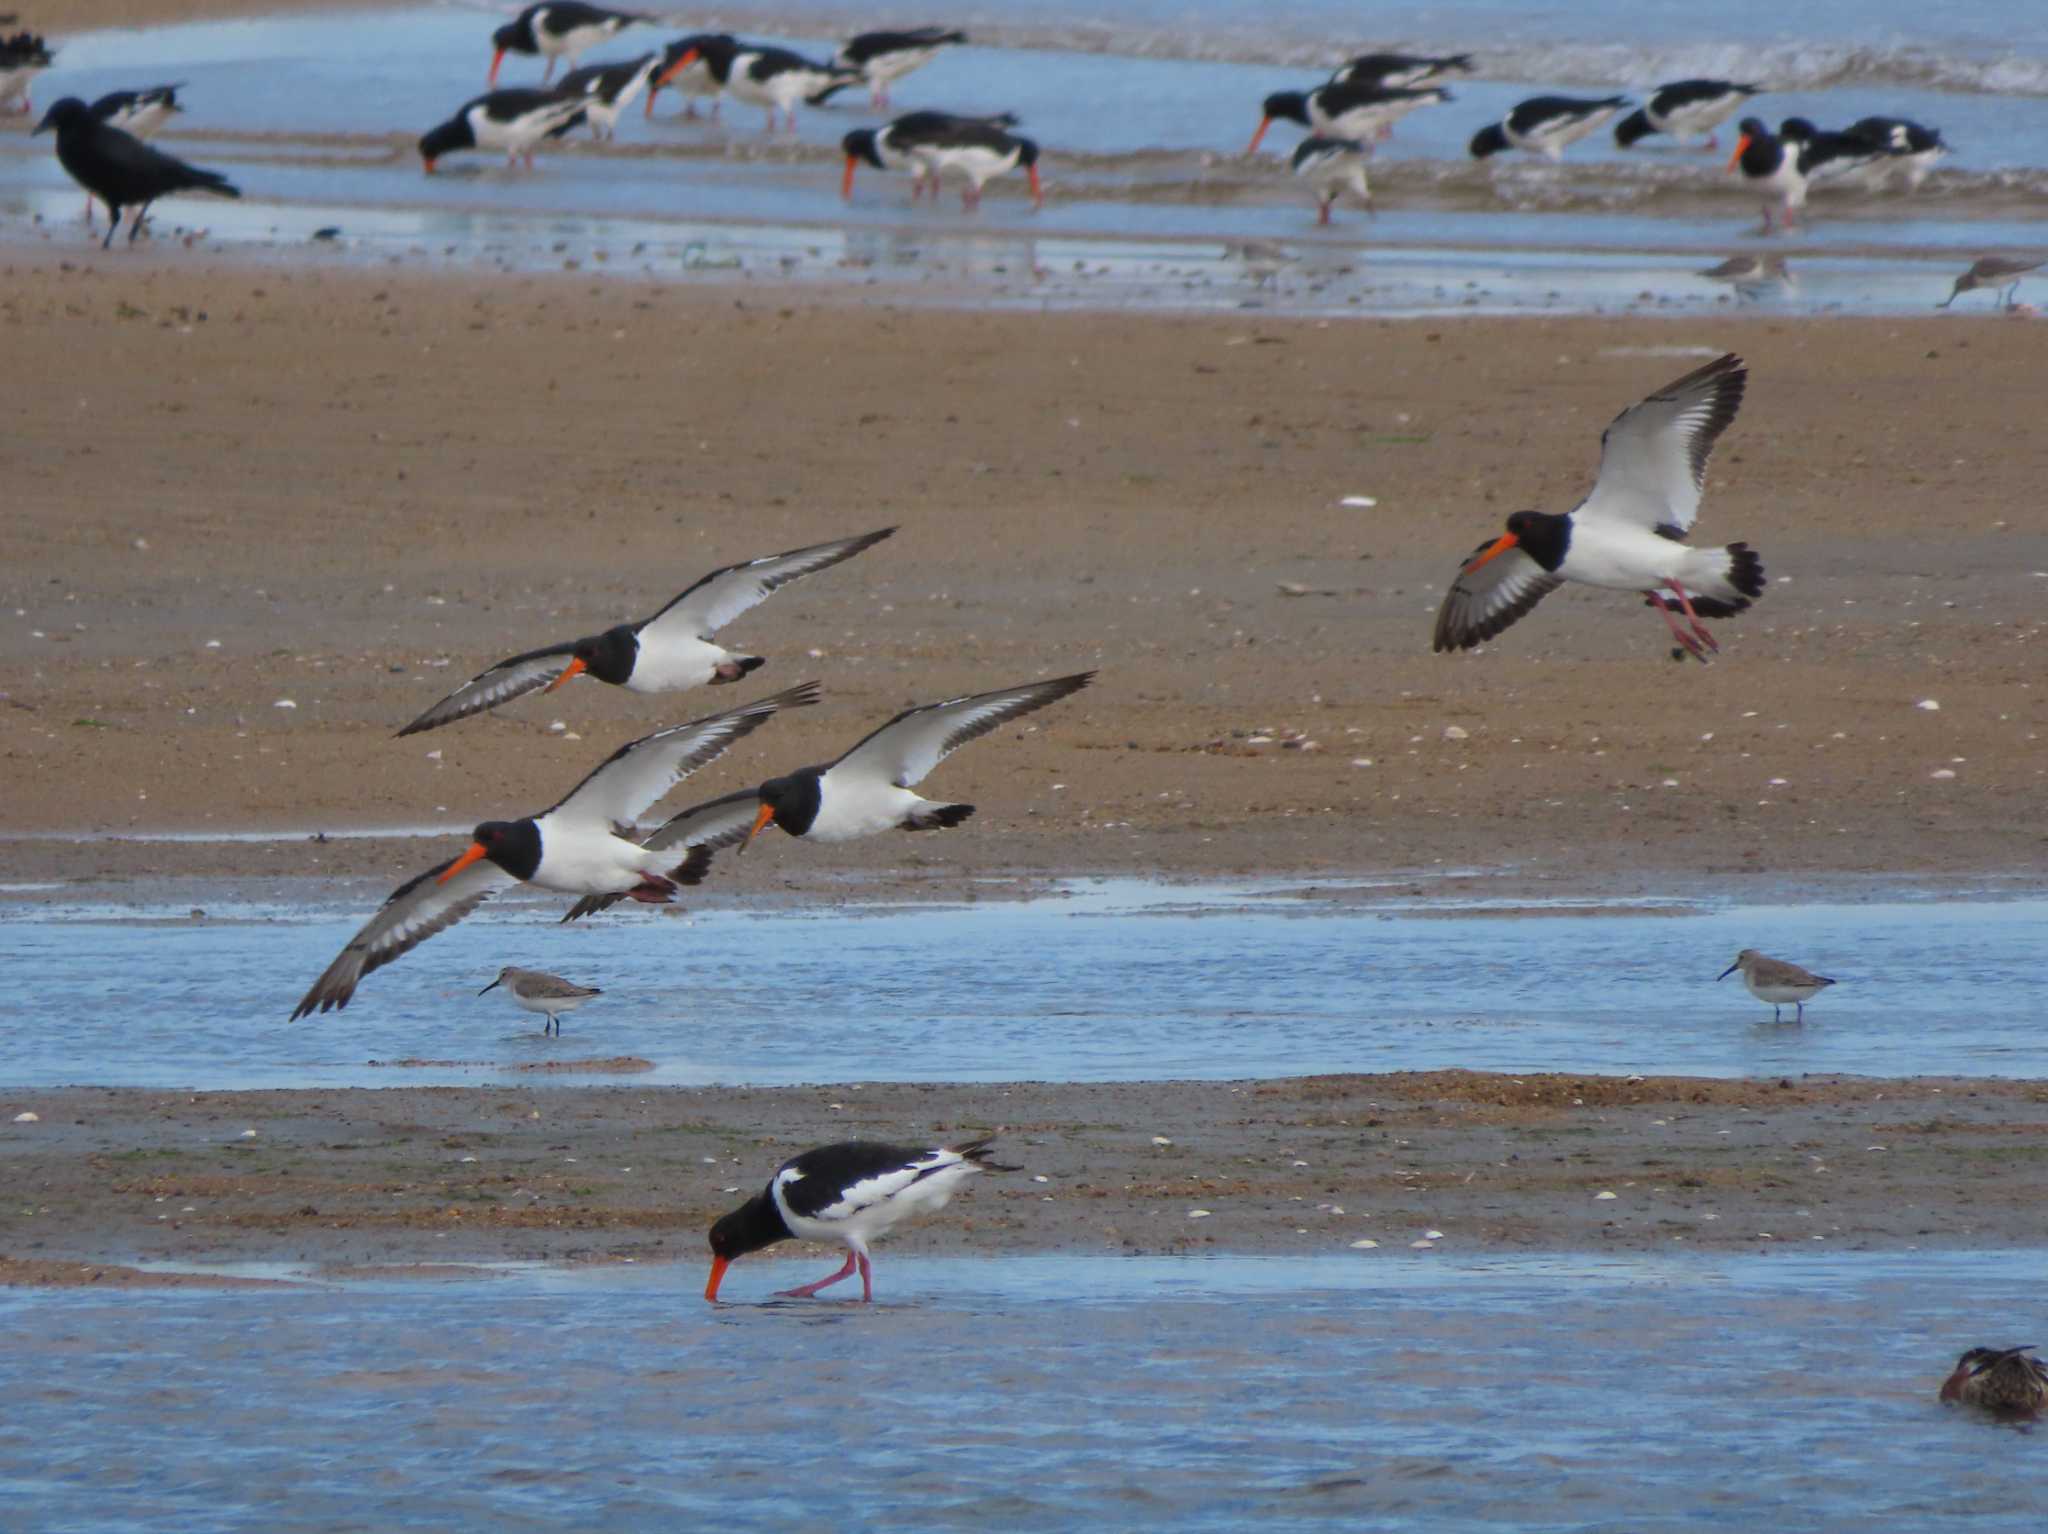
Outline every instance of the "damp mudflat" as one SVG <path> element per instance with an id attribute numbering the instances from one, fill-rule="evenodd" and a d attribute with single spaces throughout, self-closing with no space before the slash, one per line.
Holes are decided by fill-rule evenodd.
<path id="1" fill-rule="evenodd" d="M 2034 1439 L 1938 1406 L 1938 1382 L 1966 1345 L 2027 1340 L 2042 1254 L 1490 1258 L 1388 1249 L 1303 1259 L 1050 1257 L 880 1259 L 876 1304 L 773 1301 L 770 1288 L 815 1276 L 820 1260 L 740 1262 L 718 1307 L 704 1304 L 695 1265 L 496 1270 L 460 1284 L 425 1278 L 170 1291 L 13 1290 L 2 1293 L 0 1486 L 42 1529 L 147 1530 L 786 1528 L 1266 1528 L 1650 1530 L 1705 1527 L 1936 1527 L 1959 1514 L 1997 1521 L 2025 1514 Z"/>
<path id="2" fill-rule="evenodd" d="M 559 903 L 507 897 L 365 980 L 347 1010 L 288 1023 L 298 999 L 376 906 L 382 888 L 314 907 L 212 901 L 202 911 L 83 905 L 46 893 L 0 903 L 0 963 L 19 980 L 3 1075 L 9 1084 L 231 1088 L 532 1082 L 534 1066 L 600 1060 L 643 1081 L 693 1085 L 778 1085 L 809 1082 L 1222 1079 L 1446 1068 L 1746 1077 L 1800 1073 L 2048 1077 L 2048 1041 L 2039 1026 L 2041 899 L 1904 898 L 1862 904 L 1686 902 L 1513 904 L 1414 900 L 1374 885 L 1170 886 L 1111 880 L 1069 882 L 1042 898 L 943 905 L 697 906 L 678 916 L 633 908 L 569 927 L 558 924 Z M 1837 980 L 1796 1023 L 1718 976 L 1745 947 L 1788 958 Z M 505 963 L 546 970 L 605 990 L 551 1037 L 488 985 Z"/>

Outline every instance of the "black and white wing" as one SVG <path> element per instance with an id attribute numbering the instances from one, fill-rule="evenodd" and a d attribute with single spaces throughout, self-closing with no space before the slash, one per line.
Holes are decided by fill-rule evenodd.
<path id="1" fill-rule="evenodd" d="M 567 823 L 605 830 L 632 823 L 690 773 L 708 764 L 783 708 L 811 705 L 818 700 L 818 683 L 807 682 L 764 699 L 693 722 L 658 731 L 623 746 L 545 813 Z"/>
<path id="2" fill-rule="evenodd" d="M 846 1221 L 895 1198 L 936 1173 L 961 1165 L 969 1159 L 953 1149 L 913 1148 L 853 1140 L 802 1152 L 779 1168 L 770 1183 L 774 1198 L 790 1212 L 805 1219 L 827 1222 Z"/>
<path id="3" fill-rule="evenodd" d="M 754 824 L 760 800 L 757 790 L 747 789 L 687 808 L 664 822 L 641 845 L 650 851 L 689 850 L 691 857 L 669 876 L 686 885 L 700 883 L 715 851 L 745 842 Z M 584 895 L 562 919 L 565 923 L 605 910 L 628 896 L 622 893 Z"/>
<path id="4" fill-rule="evenodd" d="M 1734 419 L 1745 393 L 1746 369 L 1740 358 L 1729 353 L 1662 388 L 1620 414 L 1603 435 L 1602 461 L 1594 488 L 1573 514 L 1577 519 L 1618 522 L 1679 536 L 1690 529 L 1698 514 L 1706 466 L 1718 438 Z"/>
<path id="5" fill-rule="evenodd" d="M 427 709 L 397 733 L 398 738 L 429 730 L 488 710 L 547 686 L 560 675 L 571 659 L 574 645 L 572 641 L 525 653 L 500 661 Z"/>
<path id="6" fill-rule="evenodd" d="M 459 922 L 493 894 L 519 881 L 489 860 L 477 859 L 444 884 L 438 878 L 457 861 L 452 857 L 400 885 L 313 984 L 289 1019 L 346 1008 L 361 977 L 391 962 L 434 935 Z"/>
<path id="7" fill-rule="evenodd" d="M 896 529 L 891 527 L 858 536 L 794 550 L 726 567 L 706 575 L 640 626 L 643 636 L 652 640 L 666 630 L 704 639 L 762 601 L 784 585 L 845 560 L 891 536 Z"/>
<path id="8" fill-rule="evenodd" d="M 863 739 L 831 765 L 831 770 L 851 769 L 907 789 L 920 781 L 953 751 L 1009 721 L 1053 703 L 1087 686 L 1097 673 L 1090 671 L 986 693 L 943 701 L 906 710 Z"/>
<path id="9" fill-rule="evenodd" d="M 1564 583 L 1561 577 L 1549 573 L 1523 549 L 1514 547 L 1487 558 L 1488 551 L 1496 547 L 1496 540 L 1480 546 L 1450 586 L 1438 614 L 1433 647 L 1436 652 L 1470 648 L 1489 640 L 1526 615 L 1543 597 Z"/>

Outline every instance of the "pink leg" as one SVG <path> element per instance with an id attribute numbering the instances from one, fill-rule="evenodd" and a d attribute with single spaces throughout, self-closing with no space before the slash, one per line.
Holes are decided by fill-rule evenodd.
<path id="1" fill-rule="evenodd" d="M 1331 210 L 1334 199 L 1326 199 L 1319 202 L 1318 225 L 1328 225 L 1331 221 Z"/>
<path id="2" fill-rule="evenodd" d="M 1682 608 L 1694 632 L 1705 644 L 1708 648 L 1718 653 L 1718 645 L 1700 619 L 1683 587 L 1674 581 L 1667 580 L 1666 586 L 1678 596 Z"/>
<path id="3" fill-rule="evenodd" d="M 804 1298 L 812 1297 L 820 1291 L 850 1276 L 856 1271 L 857 1262 L 863 1270 L 864 1287 L 866 1282 L 865 1263 L 859 1263 L 858 1255 L 850 1251 L 844 1265 L 828 1277 L 804 1286 L 778 1292 L 780 1297 Z"/>
<path id="4" fill-rule="evenodd" d="M 554 56 L 550 55 L 547 60 L 546 67 L 544 71 L 543 84 L 547 84 L 551 80 L 553 69 L 555 66 L 555 60 Z"/>
<path id="5" fill-rule="evenodd" d="M 872 1273 L 870 1259 L 864 1254 L 856 1254 L 863 1287 L 863 1303 L 872 1303 Z"/>
<path id="6" fill-rule="evenodd" d="M 1658 596 L 1652 593 L 1646 593 L 1646 601 L 1657 610 L 1666 623 L 1674 641 L 1680 645 L 1685 653 L 1690 653 L 1703 662 L 1707 659 L 1698 640 L 1681 628 L 1670 607 Z"/>

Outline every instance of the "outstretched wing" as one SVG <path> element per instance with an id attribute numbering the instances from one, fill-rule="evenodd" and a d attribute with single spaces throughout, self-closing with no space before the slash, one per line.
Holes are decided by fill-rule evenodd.
<path id="1" fill-rule="evenodd" d="M 751 831 L 760 800 L 756 790 L 747 789 L 683 810 L 664 823 L 641 844 L 650 851 L 689 850 L 692 854 L 683 870 L 670 874 L 683 884 L 700 883 L 715 851 L 744 842 Z M 628 896 L 622 892 L 587 895 L 578 900 L 563 918 L 564 923 L 604 910 Z"/>
<path id="2" fill-rule="evenodd" d="M 1471 648 L 1495 636 L 1528 613 L 1547 594 L 1563 584 L 1563 579 L 1544 570 L 1527 552 L 1516 546 L 1481 562 L 1496 541 L 1490 541 L 1476 550 L 1449 588 L 1437 618 L 1433 647 L 1436 652 Z"/>
<path id="3" fill-rule="evenodd" d="M 492 862 L 480 858 L 443 885 L 438 878 L 457 860 L 450 858 L 399 886 L 314 983 L 291 1015 L 291 1020 L 346 1007 L 361 977 L 391 962 L 434 935 L 459 922 L 493 894 L 519 881 Z"/>
<path id="4" fill-rule="evenodd" d="M 844 561 L 894 534 L 894 526 L 866 534 L 772 555 L 713 571 L 675 598 L 641 626 L 644 637 L 655 639 L 668 632 L 698 638 L 707 637 L 762 601 L 779 588 L 802 577 Z"/>
<path id="5" fill-rule="evenodd" d="M 818 683 L 807 682 L 764 699 L 693 722 L 652 733 L 620 748 L 547 812 L 565 822 L 603 829 L 632 823 L 687 775 L 712 761 L 783 708 L 805 706 L 818 701 Z"/>
<path id="6" fill-rule="evenodd" d="M 1090 671 L 1063 677 L 917 707 L 903 712 L 870 734 L 832 764 L 834 770 L 844 767 L 879 777 L 905 789 L 919 782 L 954 750 L 1010 721 L 1087 687 L 1097 673 Z"/>
<path id="7" fill-rule="evenodd" d="M 490 709 L 542 688 L 560 675 L 575 646 L 573 641 L 525 653 L 497 663 L 427 709 L 396 734 L 401 737 L 433 729 Z"/>
<path id="8" fill-rule="evenodd" d="M 1698 511 L 1707 463 L 1718 438 L 1734 419 L 1745 393 L 1746 369 L 1739 356 L 1727 354 L 1659 390 L 1620 414 L 1604 433 L 1601 466 L 1594 488 L 1573 514 L 1580 519 L 1619 522 L 1680 536 L 1691 528 Z"/>

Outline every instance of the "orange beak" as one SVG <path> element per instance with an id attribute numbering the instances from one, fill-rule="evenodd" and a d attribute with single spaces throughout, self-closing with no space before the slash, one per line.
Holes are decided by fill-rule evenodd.
<path id="1" fill-rule="evenodd" d="M 650 82 L 646 92 L 645 103 L 645 117 L 650 120 L 654 117 L 655 98 L 661 86 L 661 81 L 657 79 Z"/>
<path id="2" fill-rule="evenodd" d="M 1270 127 L 1272 120 L 1269 116 L 1262 120 L 1258 129 L 1255 133 L 1246 152 L 1248 155 L 1256 152 L 1265 134 Z"/>
<path id="3" fill-rule="evenodd" d="M 1745 134 L 1739 138 L 1726 168 L 1730 170 L 1734 169 L 1752 142 L 1751 136 Z"/>
<path id="4" fill-rule="evenodd" d="M 729 1265 L 729 1259 L 721 1256 L 714 1256 L 713 1264 L 709 1275 L 704 1294 L 706 1300 L 713 1303 L 717 1301 L 718 1290 Z"/>
<path id="5" fill-rule="evenodd" d="M 765 803 L 759 807 L 756 818 L 745 842 L 741 844 L 739 851 L 743 853 L 754 838 L 770 823 L 774 816 L 774 807 Z"/>
<path id="6" fill-rule="evenodd" d="M 1498 556 L 1518 546 L 1518 537 L 1512 533 L 1505 533 L 1491 545 L 1481 552 L 1464 566 L 1463 573 L 1472 573 Z"/>
<path id="7" fill-rule="evenodd" d="M 496 50 L 487 83 L 494 89 L 506 50 L 501 47 Z"/>
<path id="8" fill-rule="evenodd" d="M 1043 200 L 1043 193 L 1038 168 L 1035 163 L 1027 168 L 1029 182 L 1031 189 L 1035 208 L 1042 208 Z"/>
<path id="9" fill-rule="evenodd" d="M 425 157 L 423 161 L 424 167 L 424 173 L 432 176 L 435 172 L 436 159 L 432 157 Z"/>
<path id="10" fill-rule="evenodd" d="M 473 842 L 437 879 L 437 884 L 445 884 L 472 864 L 487 856 L 486 848 L 480 842 Z"/>
<path id="11" fill-rule="evenodd" d="M 586 663 L 580 658 L 572 658 L 563 671 L 544 691 L 551 692 L 564 685 L 587 669 Z"/>
<path id="12" fill-rule="evenodd" d="M 694 49 L 688 51 L 673 64 L 659 74 L 652 82 L 650 88 L 650 98 L 654 90 L 671 83 L 675 75 L 695 62 L 699 55 L 698 50 Z"/>
<path id="13" fill-rule="evenodd" d="M 842 200 L 850 200 L 858 160 L 855 155 L 849 154 L 846 158 L 842 181 Z"/>

